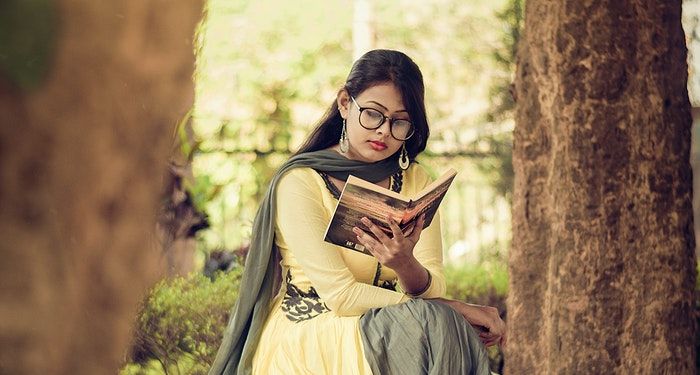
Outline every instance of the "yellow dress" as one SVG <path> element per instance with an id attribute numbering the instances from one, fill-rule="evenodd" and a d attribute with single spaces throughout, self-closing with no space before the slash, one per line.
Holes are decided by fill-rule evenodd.
<path id="1" fill-rule="evenodd" d="M 352 374 L 363 375 L 373 373 L 365 359 L 359 325 L 359 317 L 370 309 L 402 303 L 410 299 L 407 295 L 377 286 L 396 282 L 396 272 L 386 267 L 379 267 L 374 257 L 325 242 L 323 236 L 337 203 L 320 174 L 309 168 L 295 168 L 283 175 L 277 186 L 275 242 L 280 251 L 283 282 L 279 292 L 271 303 L 271 311 L 265 324 L 253 361 L 253 374 Z M 432 274 L 431 286 L 418 298 L 443 297 L 445 290 L 442 259 L 442 244 L 439 215 L 436 215 L 429 227 L 424 229 L 414 251 L 414 256 Z M 403 174 L 401 194 L 411 197 L 432 181 L 421 165 L 413 163 Z"/>

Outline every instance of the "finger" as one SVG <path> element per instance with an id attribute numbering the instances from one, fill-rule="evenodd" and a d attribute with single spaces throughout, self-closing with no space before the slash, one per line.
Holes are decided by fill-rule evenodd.
<path id="1" fill-rule="evenodd" d="M 366 217 L 363 217 L 361 220 L 363 224 L 367 226 L 367 227 L 377 238 L 382 244 L 387 245 L 390 243 L 391 239 L 376 225 L 370 220 Z"/>
<path id="2" fill-rule="evenodd" d="M 417 221 L 411 233 L 408 238 L 414 243 L 417 243 L 420 237 L 421 232 L 422 232 L 425 221 L 425 214 L 422 214 Z"/>
<path id="3" fill-rule="evenodd" d="M 486 337 L 480 337 L 481 340 L 487 342 L 492 342 L 496 343 L 500 342 L 501 337 L 499 336 L 488 336 Z"/>
<path id="4" fill-rule="evenodd" d="M 475 324 L 472 325 L 478 332 L 483 333 L 490 333 L 488 328 L 484 326 Z M 466 317 L 465 318 L 466 320 Z"/>
<path id="5" fill-rule="evenodd" d="M 398 224 L 398 223 L 393 217 L 389 216 L 388 219 L 389 224 L 390 228 L 392 231 L 393 238 L 401 240 L 404 236 L 404 234 Z"/>
<path id="6" fill-rule="evenodd" d="M 362 244 L 362 245 L 366 251 L 368 253 L 372 256 L 378 259 L 380 255 L 377 253 L 373 247 L 373 246 L 365 244 Z M 358 241 L 361 241 L 358 235 Z"/>
<path id="7" fill-rule="evenodd" d="M 353 227 L 353 231 L 356 235 L 358 242 L 364 246 L 373 256 L 377 257 L 377 253 L 375 247 L 377 241 L 361 229 L 357 227 Z"/>

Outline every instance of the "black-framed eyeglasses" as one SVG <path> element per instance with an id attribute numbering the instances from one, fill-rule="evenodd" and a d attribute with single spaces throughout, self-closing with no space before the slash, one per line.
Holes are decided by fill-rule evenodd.
<path id="1" fill-rule="evenodd" d="M 350 97 L 359 110 L 359 122 L 362 127 L 369 130 L 373 130 L 379 128 L 385 121 L 389 121 L 391 136 L 400 141 L 404 141 L 410 138 L 414 134 L 415 130 L 411 121 L 404 119 L 396 119 L 386 116 L 380 111 L 376 109 L 367 107 L 361 107 L 351 95 Z"/>

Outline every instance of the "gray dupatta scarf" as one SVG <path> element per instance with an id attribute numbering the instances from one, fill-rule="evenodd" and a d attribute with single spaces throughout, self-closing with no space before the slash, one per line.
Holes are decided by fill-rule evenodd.
<path id="1" fill-rule="evenodd" d="M 253 357 L 268 313 L 273 294 L 279 285 L 281 278 L 274 241 L 276 204 L 275 197 L 276 186 L 281 176 L 292 168 L 309 167 L 345 181 L 350 174 L 372 182 L 379 182 L 397 172 L 399 168 L 397 158 L 393 156 L 375 163 L 367 163 L 348 159 L 334 151 L 328 150 L 321 150 L 298 155 L 291 158 L 281 166 L 273 177 L 266 194 L 257 212 L 253 225 L 250 246 L 245 265 L 245 269 L 240 286 L 238 299 L 232 310 L 231 318 L 225 331 L 222 342 L 208 375 L 251 374 Z"/>

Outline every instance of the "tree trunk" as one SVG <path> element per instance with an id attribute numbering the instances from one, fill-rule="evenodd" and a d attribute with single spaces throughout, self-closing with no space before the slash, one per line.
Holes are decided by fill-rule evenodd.
<path id="1" fill-rule="evenodd" d="M 508 374 L 655 374 L 662 373 L 687 374 L 695 372 L 694 315 L 695 254 L 691 200 L 692 173 L 689 162 L 691 116 L 687 90 L 686 50 L 681 22 L 681 1 L 559 1 L 527 0 L 524 35 L 519 52 L 515 88 L 517 108 L 513 158 L 515 173 L 513 212 L 513 247 L 510 254 L 509 345 L 505 358 Z"/>
<path id="2" fill-rule="evenodd" d="M 352 33 L 353 39 L 353 60 L 357 59 L 370 50 L 374 49 L 376 38 L 374 21 L 373 16 L 373 5 L 371 1 L 367 0 L 353 0 L 353 6 L 354 4 Z"/>
<path id="3" fill-rule="evenodd" d="M 46 75 L 33 91 L 16 84 L 6 66 L 0 66 L 0 215 L 2 307 L 0 311 L 0 374 L 114 374 L 126 353 L 137 303 L 159 275 L 158 262 L 160 251 L 153 234 L 175 122 L 192 106 L 194 59 L 192 41 L 202 10 L 202 0 L 145 0 L 122 2 L 83 0 L 56 0 L 51 10 L 56 26 Z M 33 18 L 20 20 L 17 25 L 32 24 Z M 10 0 L 9 4 L 20 4 L 22 0 Z M 17 29 L 12 38 L 26 31 Z"/>

